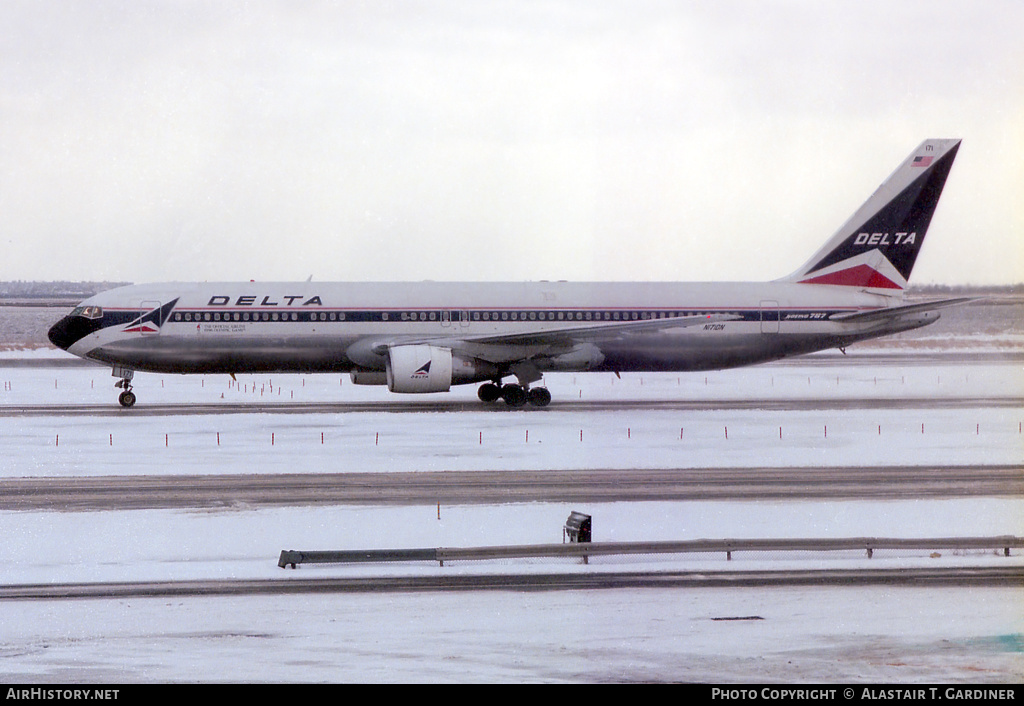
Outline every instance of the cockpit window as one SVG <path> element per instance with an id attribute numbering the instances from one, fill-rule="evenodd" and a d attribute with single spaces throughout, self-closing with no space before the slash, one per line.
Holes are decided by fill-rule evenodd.
<path id="1" fill-rule="evenodd" d="M 81 316 L 88 319 L 100 319 L 103 315 L 102 307 L 96 306 L 86 306 L 82 307 L 77 307 L 71 312 L 71 316 Z"/>

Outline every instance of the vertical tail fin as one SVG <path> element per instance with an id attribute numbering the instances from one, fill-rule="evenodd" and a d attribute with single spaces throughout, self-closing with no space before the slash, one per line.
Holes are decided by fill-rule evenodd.
<path id="1" fill-rule="evenodd" d="M 814 284 L 823 284 L 892 291 L 905 289 L 960 143 L 960 139 L 931 139 L 923 142 L 809 261 L 784 280 Z"/>

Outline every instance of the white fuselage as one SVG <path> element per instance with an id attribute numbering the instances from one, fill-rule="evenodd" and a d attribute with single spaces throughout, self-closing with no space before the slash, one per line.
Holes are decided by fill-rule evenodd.
<path id="1" fill-rule="evenodd" d="M 899 325 L 837 322 L 830 317 L 888 307 L 894 298 L 833 287 L 781 282 L 761 283 L 302 283 L 193 283 L 128 286 L 100 294 L 82 303 L 102 308 L 102 324 L 67 348 L 74 354 L 118 367 L 154 372 L 384 371 L 384 349 L 408 342 L 432 342 L 497 366 L 529 359 L 541 370 L 683 371 L 732 367 L 833 347 L 930 323 L 935 318 L 906 320 Z M 704 324 L 623 329 L 618 323 L 715 316 Z M 149 326 L 137 326 L 138 318 L 174 300 L 165 318 Z M 585 343 L 559 341 L 558 331 L 595 328 Z M 483 373 L 454 382 L 471 382 L 493 376 Z"/>

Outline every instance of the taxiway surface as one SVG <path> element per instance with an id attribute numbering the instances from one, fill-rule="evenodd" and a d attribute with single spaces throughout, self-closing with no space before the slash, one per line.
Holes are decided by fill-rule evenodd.
<path id="1" fill-rule="evenodd" d="M 913 466 L 809 468 L 595 469 L 550 470 L 366 473 L 71 477 L 0 479 L 0 510 L 92 511 L 167 508 L 197 508 L 324 505 L 420 505 L 436 503 L 447 505 L 537 502 L 565 503 L 718 500 L 831 499 L 891 499 L 1024 496 L 1024 469 L 1017 465 L 945 467 Z"/>

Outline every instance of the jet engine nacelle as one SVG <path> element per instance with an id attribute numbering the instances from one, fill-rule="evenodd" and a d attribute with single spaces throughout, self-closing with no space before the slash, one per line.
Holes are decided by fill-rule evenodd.
<path id="1" fill-rule="evenodd" d="M 449 390 L 452 382 L 452 353 L 450 349 L 427 345 L 407 345 L 392 347 L 388 352 L 386 365 L 386 377 L 389 390 L 398 393 L 420 393 L 445 392 Z"/>
<path id="2" fill-rule="evenodd" d="M 452 349 L 424 344 L 392 346 L 388 351 L 386 363 L 386 378 L 389 391 L 399 393 L 427 393 L 448 391 L 452 384 L 470 383 L 499 377 L 498 367 L 483 360 L 452 355 Z"/>

